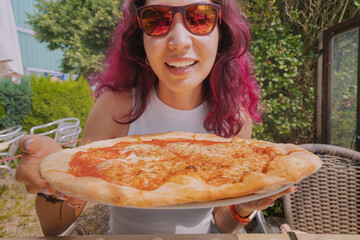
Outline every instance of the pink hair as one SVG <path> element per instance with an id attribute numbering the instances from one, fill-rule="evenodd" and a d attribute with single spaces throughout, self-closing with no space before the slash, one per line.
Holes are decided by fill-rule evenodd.
<path id="1" fill-rule="evenodd" d="M 241 15 L 234 0 L 216 0 L 222 7 L 222 22 L 219 26 L 220 32 L 220 40 L 217 58 L 210 74 L 203 83 L 204 95 L 210 110 L 204 121 L 204 126 L 208 131 L 212 131 L 219 136 L 230 137 L 238 134 L 243 126 L 240 109 L 244 111 L 254 120 L 260 120 L 258 108 L 259 104 L 259 89 L 252 72 L 252 64 L 248 49 L 250 41 L 250 32 L 244 19 Z M 123 19 L 115 29 L 111 44 L 106 54 L 105 70 L 96 76 L 93 81 L 98 84 L 95 93 L 97 98 L 105 87 L 117 91 L 136 89 L 136 103 L 130 115 L 132 120 L 128 122 L 121 122 L 115 119 L 119 123 L 126 124 L 135 121 L 145 110 L 151 90 L 157 82 L 157 78 L 150 66 L 145 63 L 146 54 L 143 45 L 142 31 L 138 26 L 135 12 L 137 7 L 144 5 L 144 0 L 131 0 L 123 2 Z"/>

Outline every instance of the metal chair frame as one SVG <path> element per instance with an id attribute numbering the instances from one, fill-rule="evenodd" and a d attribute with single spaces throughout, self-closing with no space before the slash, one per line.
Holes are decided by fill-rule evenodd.
<path id="1" fill-rule="evenodd" d="M 87 235 L 84 229 L 80 224 L 75 221 L 72 225 L 71 225 L 62 233 L 57 236 L 61 237 L 67 236 L 82 235 Z"/>
<path id="2" fill-rule="evenodd" d="M 20 125 L 15 125 L 17 126 L 13 126 L 9 128 L 1 130 L 0 133 L 0 142 L 3 138 L 4 139 L 11 136 L 15 133 L 20 132 L 22 130 L 22 126 Z"/>
<path id="3" fill-rule="evenodd" d="M 7 147 L 4 151 L 0 152 L 0 159 L 4 159 L 14 157 L 15 154 L 18 148 L 19 143 L 20 139 L 26 135 L 27 133 L 24 131 L 17 130 L 20 128 L 16 128 L 16 131 L 14 131 L 10 134 L 8 132 L 2 135 L 0 135 L 0 142 L 6 142 L 8 146 Z M 15 171 L 10 167 L 11 163 L 14 163 L 17 168 L 18 164 L 17 159 L 12 159 L 10 160 L 1 162 L 0 167 L 0 169 L 4 169 L 8 170 L 11 175 L 20 189 L 25 196 L 27 194 L 26 193 L 24 189 L 20 183 L 15 180 Z"/>
<path id="4" fill-rule="evenodd" d="M 80 133 L 81 133 L 82 129 L 79 125 L 80 123 L 79 119 L 75 118 L 64 118 L 46 124 L 35 126 L 30 129 L 30 134 L 35 134 L 48 136 L 49 135 L 55 134 L 54 139 L 54 140 L 60 144 L 66 144 L 64 143 L 75 142 L 65 146 L 68 147 L 76 147 L 76 145 L 75 141 L 77 140 Z M 54 127 L 54 128 L 50 130 L 45 131 L 43 130 L 50 127 Z"/>

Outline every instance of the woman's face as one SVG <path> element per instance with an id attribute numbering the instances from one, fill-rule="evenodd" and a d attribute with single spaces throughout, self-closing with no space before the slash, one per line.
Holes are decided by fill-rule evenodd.
<path id="1" fill-rule="evenodd" d="M 172 25 L 169 31 L 166 35 L 158 37 L 154 36 L 143 35 L 144 47 L 150 64 L 153 70 L 159 79 L 159 88 L 165 88 L 173 92 L 177 92 L 190 91 L 196 89 L 201 90 L 201 84 L 210 72 L 214 64 L 217 52 L 219 39 L 219 30 L 217 24 L 215 28 L 210 34 L 201 36 L 195 35 L 189 32 L 186 27 L 183 18 L 180 13 L 176 13 Z M 171 6 L 181 6 L 201 2 L 212 2 L 209 0 L 147 0 L 145 5 L 153 5 L 157 4 Z"/>

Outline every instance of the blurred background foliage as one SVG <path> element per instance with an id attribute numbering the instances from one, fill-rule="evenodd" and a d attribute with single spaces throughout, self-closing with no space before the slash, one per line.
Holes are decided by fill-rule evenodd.
<path id="1" fill-rule="evenodd" d="M 314 141 L 316 131 L 315 126 L 315 101 L 317 74 L 318 44 L 320 32 L 345 20 L 360 14 L 360 5 L 358 0 L 242 0 L 238 0 L 240 6 L 249 21 L 252 35 L 251 51 L 254 57 L 257 78 L 262 89 L 262 95 L 266 112 L 263 118 L 263 123 L 254 126 L 254 138 L 277 142 L 306 143 Z"/>
<path id="2" fill-rule="evenodd" d="M 0 83 L 0 129 L 9 128 L 16 125 L 21 125 L 24 117 L 28 115 L 31 110 L 31 91 L 29 83 L 29 79 L 25 77 L 22 79 L 20 84 L 14 84 L 10 79 L 4 78 Z"/>
<path id="3" fill-rule="evenodd" d="M 43 124 L 63 118 L 72 117 L 78 118 L 80 121 L 80 125 L 83 129 L 90 111 L 93 105 L 94 101 L 91 90 L 89 87 L 88 82 L 85 78 L 81 77 L 76 81 L 71 79 L 67 81 L 58 81 L 52 82 L 49 77 L 40 77 L 32 76 L 31 80 L 32 98 L 31 100 L 32 104 L 32 111 L 23 120 L 23 129 L 29 132 L 31 127 L 34 126 Z"/>
<path id="4" fill-rule="evenodd" d="M 263 123 L 254 127 L 253 136 L 258 139 L 266 140 L 276 142 L 311 141 L 312 133 L 312 114 L 314 111 L 314 89 L 311 87 L 307 89 L 303 88 L 304 82 L 300 77 L 300 70 L 305 60 L 303 53 L 304 47 L 300 35 L 293 33 L 292 29 L 281 21 L 281 16 L 279 8 L 275 1 L 263 0 L 256 1 L 248 1 L 245 6 L 245 13 L 251 23 L 252 41 L 250 48 L 256 67 L 256 75 L 262 91 L 262 98 L 265 109 L 265 113 L 263 117 Z M 298 133 L 295 139 L 294 132 Z"/>
<path id="5" fill-rule="evenodd" d="M 0 129 L 10 127 L 19 124 L 23 126 L 23 129 L 29 133 L 31 127 L 48 123 L 62 118 L 71 117 L 77 117 L 80 121 L 80 125 L 83 129 L 90 111 L 94 103 L 92 92 L 87 80 L 81 76 L 77 81 L 70 79 L 67 81 L 51 81 L 50 77 L 37 76 L 33 75 L 22 78 L 21 84 L 14 84 L 11 80 L 0 81 Z"/>
<path id="6" fill-rule="evenodd" d="M 65 53 L 61 63 L 62 71 L 66 73 L 72 72 L 76 74 L 80 74 L 87 75 L 102 68 L 99 64 L 107 47 L 113 30 L 120 18 L 120 0 L 61 0 L 55 1 L 41 0 L 37 0 L 35 5 L 37 12 L 32 15 L 28 14 L 29 22 L 35 33 L 35 37 L 42 42 L 46 43 L 50 50 L 60 49 Z"/>
<path id="7" fill-rule="evenodd" d="M 315 93 L 318 51 L 319 32 L 337 24 L 360 13 L 360 0 L 238 0 L 239 7 L 247 17 L 252 34 L 252 42 L 250 48 L 256 68 L 256 76 L 262 89 L 262 101 L 266 109 L 262 123 L 254 126 L 253 134 L 254 138 L 277 142 L 305 143 L 314 141 L 315 125 Z M 119 9 L 123 1 L 115 0 L 63 0 L 55 1 L 37 0 L 36 5 L 38 12 L 29 16 L 29 24 L 33 27 L 37 39 L 48 44 L 49 49 L 61 49 L 65 52 L 62 64 L 62 70 L 66 73 L 71 72 L 86 76 L 91 73 L 102 69 L 101 63 L 108 44 L 113 28 L 121 17 Z M 24 124 L 28 126 L 38 122 L 28 119 L 36 117 L 34 108 L 31 117 L 25 118 Z M 69 109 L 59 107 L 64 117 L 75 108 L 73 104 Z M 10 112 L 3 103 L 0 107 L 0 117 Z M 44 87 L 39 83 L 35 83 L 35 92 Z M 79 96 L 74 102 L 81 101 Z M 43 114 L 39 109 L 39 116 Z M 61 87 L 56 89 L 61 92 Z"/>

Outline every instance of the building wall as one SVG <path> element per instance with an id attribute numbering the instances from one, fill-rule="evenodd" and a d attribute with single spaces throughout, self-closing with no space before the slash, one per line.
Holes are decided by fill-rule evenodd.
<path id="1" fill-rule="evenodd" d="M 59 77 L 63 78 L 67 77 L 61 73 L 60 67 L 60 63 L 63 54 L 61 50 L 50 51 L 47 47 L 45 43 L 41 43 L 33 37 L 34 33 L 30 25 L 26 23 L 28 20 L 26 13 L 31 14 L 38 10 L 32 5 L 36 2 L 33 0 L 11 0 L 15 21 L 17 28 L 19 42 L 22 59 L 24 70 L 24 74 L 35 73 L 42 73 L 61 76 Z"/>

